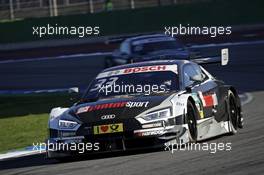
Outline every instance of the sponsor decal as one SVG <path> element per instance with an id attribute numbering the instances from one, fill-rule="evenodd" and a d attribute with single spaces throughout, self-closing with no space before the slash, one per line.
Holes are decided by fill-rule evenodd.
<path id="1" fill-rule="evenodd" d="M 124 70 L 124 74 L 132 73 L 147 72 L 159 71 L 163 71 L 166 70 L 166 65 L 161 65 L 157 66 L 148 66 L 142 67 L 128 68 Z"/>
<path id="2" fill-rule="evenodd" d="M 197 108 L 200 115 L 200 118 L 203 119 L 204 117 L 204 115 L 203 106 L 201 101 L 195 92 L 194 94 L 193 92 L 192 97 L 194 98 L 195 104 Z"/>
<path id="3" fill-rule="evenodd" d="M 108 114 L 110 115 L 105 115 L 101 116 L 102 121 L 103 120 L 110 119 L 114 119 L 115 118 L 115 114 Z"/>
<path id="4" fill-rule="evenodd" d="M 200 118 L 201 119 L 205 118 L 204 117 L 204 113 L 203 110 L 199 110 Z"/>
<path id="5" fill-rule="evenodd" d="M 126 107 L 130 108 L 139 107 L 147 107 L 149 103 L 149 101 L 145 102 L 127 102 Z"/>
<path id="6" fill-rule="evenodd" d="M 198 93 L 202 101 L 204 107 L 212 107 L 218 105 L 218 102 L 217 97 L 215 93 L 206 95 L 203 95 L 202 92 L 200 92 Z"/>
<path id="7" fill-rule="evenodd" d="M 214 107 L 218 105 L 218 102 L 217 97 L 215 93 L 211 94 L 208 94 L 204 95 L 200 90 L 198 93 L 198 97 L 194 92 L 192 95 L 195 101 L 197 109 L 198 109 L 200 116 L 201 119 L 205 118 L 204 117 L 204 112 L 203 108 Z"/>
<path id="8" fill-rule="evenodd" d="M 92 106 L 87 106 L 79 108 L 76 113 L 77 114 L 88 112 L 94 111 L 97 110 L 107 109 L 118 108 L 123 108 L 125 107 L 130 108 L 147 107 L 148 107 L 149 101 L 143 102 L 136 102 L 129 101 L 125 102 L 117 102 L 113 103 L 99 104 Z"/>
<path id="9" fill-rule="evenodd" d="M 158 123 L 153 123 L 142 125 L 142 128 L 145 128 L 143 129 L 148 128 L 161 127 L 164 125 L 162 122 L 156 122 Z"/>
<path id="10" fill-rule="evenodd" d="M 135 135 L 140 136 L 147 136 L 160 135 L 164 133 L 164 130 L 153 130 L 151 131 L 147 131 L 135 132 Z"/>
<path id="11" fill-rule="evenodd" d="M 123 132 L 123 124 L 121 123 L 116 123 L 118 124 L 114 124 L 102 125 L 94 126 L 93 129 L 95 135 L 100 134 L 115 133 L 119 132 Z"/>
<path id="12" fill-rule="evenodd" d="M 178 102 L 176 102 L 176 106 L 184 106 L 184 103 Z"/>
<path id="13" fill-rule="evenodd" d="M 155 65 L 151 66 L 135 67 L 123 69 L 111 71 L 105 72 L 100 73 L 96 78 L 97 79 L 108 77 L 112 76 L 123 75 L 134 73 L 154 72 L 161 71 L 171 71 L 177 74 L 178 73 L 177 66 L 178 65 Z"/>
<path id="14" fill-rule="evenodd" d="M 203 96 L 205 103 L 205 107 L 208 107 L 213 106 L 214 102 L 213 101 L 212 95 L 205 95 L 207 96 Z"/>

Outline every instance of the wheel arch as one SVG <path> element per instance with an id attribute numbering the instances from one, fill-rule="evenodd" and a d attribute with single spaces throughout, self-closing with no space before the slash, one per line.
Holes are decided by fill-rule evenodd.
<path id="1" fill-rule="evenodd" d="M 191 94 L 188 93 L 188 94 L 175 95 L 171 100 L 172 103 L 174 108 L 175 113 L 173 114 L 176 116 L 181 116 L 181 122 L 182 124 L 186 124 L 187 107 L 188 101 L 190 101 L 195 108 L 196 110 L 195 101 Z"/>

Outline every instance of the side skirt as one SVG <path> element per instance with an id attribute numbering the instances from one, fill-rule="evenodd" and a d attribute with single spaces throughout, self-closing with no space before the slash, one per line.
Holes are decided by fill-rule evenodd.
<path id="1" fill-rule="evenodd" d="M 211 118 L 202 119 L 197 121 L 198 136 L 197 140 L 200 141 L 214 137 L 220 135 L 225 134 L 230 132 L 229 125 L 228 121 L 224 121 L 218 122 L 213 118 L 215 117 L 209 117 Z"/>

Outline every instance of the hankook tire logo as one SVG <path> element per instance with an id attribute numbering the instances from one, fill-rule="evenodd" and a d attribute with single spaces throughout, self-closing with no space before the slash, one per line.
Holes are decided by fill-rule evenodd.
<path id="1" fill-rule="evenodd" d="M 110 119 L 114 119 L 115 118 L 115 114 L 111 114 L 109 115 L 105 115 L 101 116 L 102 121 L 103 120 Z"/>

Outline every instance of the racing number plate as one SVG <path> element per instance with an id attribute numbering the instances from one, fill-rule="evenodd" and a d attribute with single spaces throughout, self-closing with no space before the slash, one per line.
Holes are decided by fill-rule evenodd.
<path id="1" fill-rule="evenodd" d="M 123 124 L 121 123 L 116 123 L 118 124 L 114 124 L 102 125 L 94 126 L 93 129 L 95 135 L 98 134 L 105 134 L 110 133 L 123 132 Z"/>

